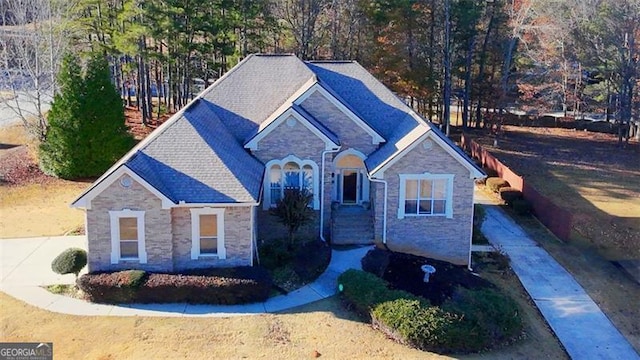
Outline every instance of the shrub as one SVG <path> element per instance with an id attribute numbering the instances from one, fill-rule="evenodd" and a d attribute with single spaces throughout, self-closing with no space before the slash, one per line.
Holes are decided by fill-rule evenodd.
<path id="1" fill-rule="evenodd" d="M 40 165 L 44 173 L 68 179 L 73 178 L 97 176 L 105 171 L 134 145 L 135 141 L 127 131 L 121 97 L 111 82 L 108 63 L 103 55 L 95 54 L 89 61 L 84 76 L 82 72 L 79 59 L 71 55 L 65 56 L 58 77 L 61 89 L 54 97 L 47 118 L 48 125 L 46 136 L 41 143 L 39 149 Z"/>
<path id="2" fill-rule="evenodd" d="M 486 183 L 487 188 L 494 192 L 498 192 L 500 188 L 509 186 L 509 183 L 505 180 L 501 178 L 497 177 L 491 177 L 487 178 Z"/>
<path id="3" fill-rule="evenodd" d="M 508 204 L 510 205 L 512 204 L 514 200 L 522 198 L 522 192 L 515 188 L 510 187 L 506 186 L 508 187 L 501 187 L 499 190 L 500 197 Z"/>
<path id="4" fill-rule="evenodd" d="M 446 352 L 477 352 L 516 337 L 522 332 L 522 322 L 518 306 L 513 300 L 492 289 L 470 290 L 461 288 L 452 299 L 441 307 L 428 305 L 420 301 L 402 298 L 377 304 L 371 312 L 372 324 L 394 340 L 424 350 Z"/>
<path id="5" fill-rule="evenodd" d="M 436 351 L 441 350 L 447 351 L 452 349 L 451 338 L 452 330 L 461 322 L 460 315 L 444 311 L 440 308 L 435 306 L 426 306 L 418 300 L 398 299 L 379 304 L 372 312 L 372 324 L 394 340 L 424 350 Z M 455 344 L 460 340 L 456 339 Z"/>
<path id="6" fill-rule="evenodd" d="M 400 290 L 389 290 L 387 282 L 371 274 L 356 270 L 349 270 L 338 277 L 339 284 L 343 285 L 343 298 L 360 313 L 371 317 L 372 324 L 396 341 L 425 350 L 451 352 L 471 352 L 483 350 L 491 346 L 519 335 L 522 329 L 522 322 L 517 304 L 512 300 L 501 293 L 490 288 L 472 289 L 457 288 L 451 299 L 444 302 L 442 306 L 432 306 L 424 299 Z"/>
<path id="7" fill-rule="evenodd" d="M 389 289 L 386 281 L 372 274 L 362 271 L 351 269 L 338 276 L 338 284 L 342 285 L 342 294 L 347 303 L 351 306 L 360 314 L 365 316 L 369 316 L 371 310 L 377 305 L 384 302 L 402 298 L 412 300 L 426 301 L 405 291 Z"/>
<path id="8" fill-rule="evenodd" d="M 532 206 L 529 201 L 521 198 L 520 199 L 516 199 L 512 201 L 511 205 L 513 209 L 517 214 L 521 215 L 525 215 L 529 214 L 532 210 Z"/>
<path id="9" fill-rule="evenodd" d="M 85 250 L 78 248 L 70 248 L 65 250 L 55 258 L 52 262 L 51 267 L 53 271 L 61 275 L 73 273 L 77 278 L 80 271 L 86 266 L 87 262 L 87 254 Z"/>
<path id="10" fill-rule="evenodd" d="M 144 271 L 138 270 L 128 270 L 119 272 L 105 273 L 86 274 L 80 277 L 77 282 L 78 286 L 87 296 L 90 301 L 101 303 L 130 303 L 137 302 L 137 291 L 144 283 L 148 274 Z"/>
<path id="11" fill-rule="evenodd" d="M 494 289 L 471 290 L 459 288 L 452 299 L 443 304 L 443 311 L 460 314 L 462 321 L 456 326 L 451 328 L 449 334 L 451 339 L 465 339 L 452 345 L 460 351 L 478 351 L 519 336 L 523 326 L 519 307 L 514 300 Z"/>
<path id="12" fill-rule="evenodd" d="M 148 273 L 138 270 L 131 270 L 107 273 L 86 274 L 79 278 L 78 284 L 91 301 L 102 303 L 165 303 L 184 302 L 198 304 L 240 304 L 266 300 L 270 293 L 272 282 L 266 270 L 259 267 L 239 267 L 235 268 L 190 270 L 180 274 L 160 273 Z"/>
<path id="13" fill-rule="evenodd" d="M 295 188 L 285 188 L 283 198 L 277 204 L 275 208 L 270 209 L 270 214 L 277 217 L 279 222 L 284 225 L 287 229 L 290 245 L 292 246 L 294 242 L 295 233 L 303 226 L 311 222 L 314 217 L 314 211 L 308 206 L 313 200 L 313 194 L 306 190 L 302 190 Z M 305 182 L 309 180 L 304 179 Z"/>

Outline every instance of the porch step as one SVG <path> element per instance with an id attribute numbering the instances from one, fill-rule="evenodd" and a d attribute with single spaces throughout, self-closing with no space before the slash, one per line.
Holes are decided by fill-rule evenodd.
<path id="1" fill-rule="evenodd" d="M 373 243 L 374 237 L 374 226 L 372 212 L 359 207 L 342 207 L 333 211 L 332 216 L 332 230 L 331 235 L 332 243 L 337 244 L 369 244 Z"/>

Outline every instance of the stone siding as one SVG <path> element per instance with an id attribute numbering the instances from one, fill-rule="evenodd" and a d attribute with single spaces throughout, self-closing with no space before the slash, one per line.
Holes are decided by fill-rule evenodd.
<path id="1" fill-rule="evenodd" d="M 301 105 L 304 109 L 321 122 L 325 126 L 339 137 L 342 149 L 353 148 L 359 150 L 367 156 L 377 149 L 377 145 L 372 144 L 372 138 L 369 134 L 322 95 L 318 92 L 316 92 L 303 101 Z"/>
<path id="2" fill-rule="evenodd" d="M 252 228 L 251 225 L 251 214 L 252 208 L 248 206 L 225 207 L 224 218 L 224 241 L 226 252 L 226 259 L 220 259 L 213 257 L 203 257 L 196 260 L 191 260 L 192 234 L 190 208 L 175 208 L 171 209 L 173 241 L 174 269 L 178 270 L 194 268 L 211 267 L 222 267 L 245 266 L 251 265 L 252 256 L 251 247 Z"/>
<path id="3" fill-rule="evenodd" d="M 162 209 L 160 200 L 135 180 L 129 188 L 125 188 L 120 185 L 120 179 L 118 179 L 91 201 L 91 209 L 86 209 L 87 223 L 88 255 L 88 268 L 89 272 L 129 269 L 140 269 L 154 271 L 173 271 L 171 236 L 171 214 L 169 209 Z M 117 264 L 111 264 L 111 224 L 109 211 L 117 211 L 127 209 L 138 211 L 145 211 L 144 217 L 145 231 L 145 245 L 147 256 L 147 264 L 141 264 L 137 261 L 121 261 Z"/>
<path id="4" fill-rule="evenodd" d="M 443 260 L 458 264 L 467 264 L 469 260 L 470 242 L 472 231 L 473 200 L 474 180 L 470 178 L 470 172 L 443 149 L 434 143 L 432 149 L 426 150 L 420 143 L 384 172 L 384 177 L 388 182 L 387 243 L 390 249 Z M 398 220 L 399 198 L 399 174 L 421 174 L 425 172 L 436 174 L 454 174 L 453 185 L 453 217 L 449 219 L 443 216 L 406 217 Z"/>

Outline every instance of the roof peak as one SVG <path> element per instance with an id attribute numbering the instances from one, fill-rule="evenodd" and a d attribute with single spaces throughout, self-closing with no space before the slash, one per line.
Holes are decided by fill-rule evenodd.
<path id="1" fill-rule="evenodd" d="M 248 56 L 265 57 L 285 57 L 296 56 L 295 54 L 291 53 L 254 53 L 256 54 L 251 54 Z"/>
<path id="2" fill-rule="evenodd" d="M 330 63 L 345 64 L 356 63 L 356 61 L 354 60 L 310 60 L 305 62 L 310 63 Z"/>

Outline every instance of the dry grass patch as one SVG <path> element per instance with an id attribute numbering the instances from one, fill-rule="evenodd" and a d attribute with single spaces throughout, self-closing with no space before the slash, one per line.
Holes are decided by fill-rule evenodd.
<path id="1" fill-rule="evenodd" d="M 282 314 L 223 318 L 167 318 L 145 317 L 84 317 L 52 313 L 27 305 L 0 292 L 0 341 L 52 341 L 54 345 L 54 358 L 121 359 L 215 358 L 234 359 L 238 358 L 293 359 L 313 358 L 319 354 L 323 359 L 451 359 L 452 357 L 415 350 L 393 342 L 346 311 L 335 297 L 294 309 Z M 517 344 L 486 354 L 475 354 L 456 358 L 481 359 L 524 359 L 533 357 L 561 359 L 566 357 L 559 346 L 543 325 L 538 324 L 532 328 L 527 327 L 527 338 Z M 506 278 L 507 283 L 512 284 L 513 279 Z"/>
<path id="2" fill-rule="evenodd" d="M 19 237 L 62 235 L 68 231 L 78 228 L 84 223 L 84 215 L 83 211 L 69 207 L 70 202 L 82 192 L 90 183 L 84 182 L 75 182 L 56 179 L 46 184 L 30 184 L 15 186 L 0 186 L 0 237 L 8 238 Z"/>
<path id="3" fill-rule="evenodd" d="M 325 359 L 418 359 L 444 359 L 449 357 L 417 351 L 392 342 L 365 324 L 354 320 L 349 313 L 343 310 L 336 299 L 330 299 L 316 303 L 287 314 L 223 318 L 165 318 L 143 317 L 86 317 L 57 314 L 44 311 L 22 303 L 0 292 L 0 318 L 2 341 L 52 341 L 54 345 L 54 357 L 64 359 L 82 358 L 97 359 L 166 359 L 170 358 L 219 359 L 241 358 L 290 359 L 312 358 L 315 350 Z"/>
<path id="4" fill-rule="evenodd" d="M 0 132 L 0 238 L 62 235 L 69 231 L 82 227 L 84 223 L 84 216 L 82 211 L 70 208 L 69 203 L 88 186 L 89 182 L 62 180 L 44 175 L 37 169 L 33 150 L 36 146 L 27 135 L 23 125 L 16 125 L 3 128 Z"/>
<path id="5" fill-rule="evenodd" d="M 538 190 L 559 205 L 574 212 L 573 227 L 575 234 L 571 241 L 589 243 L 608 259 L 613 260 L 640 258 L 640 180 L 640 143 L 632 141 L 623 149 L 619 148 L 614 135 L 555 128 L 541 128 L 505 126 L 505 134 L 499 138 L 499 147 L 493 147 L 493 137 L 478 131 L 472 135 L 501 161 L 521 175 Z"/>

